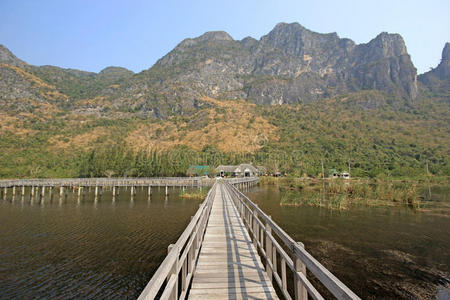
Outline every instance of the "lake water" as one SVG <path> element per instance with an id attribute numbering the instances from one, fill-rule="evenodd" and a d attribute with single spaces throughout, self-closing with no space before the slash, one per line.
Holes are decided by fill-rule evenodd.
<path id="1" fill-rule="evenodd" d="M 303 206 L 296 207 L 280 206 L 283 190 L 276 186 L 268 186 L 256 187 L 246 193 L 253 200 L 283 228 L 294 240 L 303 242 L 306 249 L 351 289 L 364 299 L 436 299 L 437 293 L 441 299 L 450 299 L 449 285 L 450 281 L 450 188 L 435 187 L 424 192 L 428 198 L 431 191 L 431 198 L 422 204 L 427 207 L 421 212 L 405 207 L 378 207 L 356 206 L 340 211 L 323 208 Z"/>
<path id="2" fill-rule="evenodd" d="M 47 194 L 44 204 L 39 204 L 36 198 L 31 205 L 28 195 L 23 201 L 16 197 L 15 203 L 0 201 L 0 299 L 23 298 L 104 298 L 113 299 L 136 298 L 143 289 L 166 255 L 168 245 L 175 242 L 197 210 L 201 201 L 189 199 L 183 200 L 178 197 L 179 189 L 170 190 L 169 198 L 165 198 L 163 189 L 152 188 L 153 193 L 149 202 L 146 191 L 138 188 L 136 196 L 130 202 L 130 191 L 122 190 L 113 204 L 111 191 L 105 191 L 96 203 L 92 191 L 78 202 L 76 193 L 69 192 L 67 199 L 60 203 L 56 192 L 51 203 Z"/>
<path id="3" fill-rule="evenodd" d="M 96 202 L 92 190 L 78 201 L 76 193 L 71 192 L 61 203 L 56 192 L 51 201 L 47 193 L 45 201 L 40 203 L 36 197 L 32 203 L 27 195 L 23 201 L 17 196 L 12 204 L 10 193 L 6 201 L 0 200 L 0 299 L 21 298 L 137 298 L 166 255 L 168 245 L 175 242 L 198 208 L 200 200 L 178 198 L 179 189 L 170 190 L 170 195 L 166 199 L 163 189 L 152 188 L 153 194 L 149 201 L 146 190 L 139 189 L 131 202 L 129 191 L 122 190 L 113 203 L 111 191 L 106 191 Z M 312 254 L 361 297 L 367 299 L 415 299 L 434 299 L 438 293 L 441 299 L 449 299 L 449 290 L 443 287 L 449 284 L 450 240 L 450 201 L 448 188 L 435 188 L 431 189 L 432 199 L 423 213 L 404 207 L 353 207 L 344 211 L 336 211 L 323 208 L 305 207 L 280 207 L 281 192 L 277 186 L 260 186 L 245 192 L 289 234 L 296 240 L 304 242 L 306 249 Z"/>

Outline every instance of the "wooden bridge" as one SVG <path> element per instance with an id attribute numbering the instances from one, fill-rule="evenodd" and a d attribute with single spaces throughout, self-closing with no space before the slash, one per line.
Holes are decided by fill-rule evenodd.
<path id="1" fill-rule="evenodd" d="M 15 201 L 17 192 L 23 201 L 25 198 L 26 191 L 29 195 L 30 202 L 39 197 L 42 201 L 47 193 L 53 196 L 54 190 L 58 189 L 60 200 L 67 195 L 67 190 L 77 191 L 78 195 L 79 200 L 82 193 L 89 188 L 94 190 L 95 198 L 103 193 L 103 188 L 112 189 L 113 201 L 118 194 L 121 187 L 128 189 L 132 198 L 136 193 L 136 187 L 146 188 L 150 197 L 152 187 L 165 187 L 165 194 L 169 196 L 169 187 L 181 187 L 183 190 L 188 187 L 209 187 L 214 184 L 215 179 L 204 177 L 163 177 L 159 178 L 73 178 L 51 179 L 27 179 L 5 180 L 0 180 L 0 193 L 1 199 L 6 200 L 9 195 L 12 201 Z M 255 177 L 237 178 L 227 179 L 230 183 L 242 186 L 248 186 L 256 181 Z"/>
<path id="2" fill-rule="evenodd" d="M 219 180 L 213 184 L 205 200 L 175 244 L 169 246 L 168 254 L 143 291 L 138 299 L 277 299 L 281 297 L 287 299 L 324 299 L 317 289 L 307 277 L 307 272 L 315 278 L 315 282 L 320 282 L 327 298 L 332 295 L 338 299 L 360 299 L 355 294 L 306 251 L 301 243 L 297 243 L 255 204 L 234 186 L 254 185 L 258 179 L 236 179 L 232 181 Z"/>

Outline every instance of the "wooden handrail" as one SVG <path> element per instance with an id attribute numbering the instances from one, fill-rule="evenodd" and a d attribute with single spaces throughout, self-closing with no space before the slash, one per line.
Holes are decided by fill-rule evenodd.
<path id="1" fill-rule="evenodd" d="M 211 209 L 217 183 L 214 184 L 208 193 L 206 198 L 184 231 L 173 246 L 164 260 L 140 295 L 138 299 L 154 299 L 158 294 L 162 293 L 161 299 L 184 299 L 195 270 L 195 262 L 199 254 L 201 244 L 206 228 L 207 223 Z M 178 292 L 178 279 L 181 272 L 182 281 L 181 290 Z"/>
<path id="2" fill-rule="evenodd" d="M 227 184 L 234 195 L 233 200 L 240 213 L 241 217 L 245 223 L 255 242 L 266 261 L 266 265 L 270 273 L 274 275 L 275 280 L 286 299 L 307 299 L 306 292 L 314 299 L 324 299 L 306 277 L 305 267 L 338 299 L 361 299 L 354 293 L 319 262 L 298 243 L 296 242 L 253 202 L 235 187 L 230 184 Z M 293 273 L 294 279 L 294 296 L 289 295 L 286 285 L 286 279 L 285 268 L 286 264 Z M 278 252 L 282 260 L 281 267 L 281 274 L 279 274 L 273 259 Z M 292 257 L 291 259 L 278 242 L 277 237 L 291 253 Z"/>
<path id="3" fill-rule="evenodd" d="M 70 178 L 48 179 L 24 179 L 4 180 L 0 180 L 0 187 L 27 186 L 212 186 L 215 181 L 214 179 L 201 177 L 161 177 L 157 178 Z M 225 181 L 235 184 L 258 181 L 256 177 L 243 177 L 239 178 L 225 179 Z"/>

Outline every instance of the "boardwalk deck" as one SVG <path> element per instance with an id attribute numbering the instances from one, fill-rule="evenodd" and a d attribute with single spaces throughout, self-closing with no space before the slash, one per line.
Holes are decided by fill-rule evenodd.
<path id="1" fill-rule="evenodd" d="M 209 219 L 193 279 L 192 285 L 189 295 L 189 299 L 278 299 L 271 282 L 241 218 L 231 198 L 230 191 L 221 183 L 216 190 Z"/>
<path id="2" fill-rule="evenodd" d="M 278 299 L 272 284 L 276 284 L 280 293 L 285 299 L 306 300 L 310 298 L 318 300 L 324 300 L 307 276 L 306 269 L 333 295 L 340 300 L 356 300 L 361 299 L 305 250 L 304 246 L 294 240 L 254 203 L 235 187 L 245 188 L 257 182 L 257 178 L 238 179 L 216 181 L 195 215 L 175 244 L 169 246 L 170 251 L 140 295 L 139 299 L 220 299 Z M 292 275 L 293 287 L 288 289 L 287 273 Z"/>

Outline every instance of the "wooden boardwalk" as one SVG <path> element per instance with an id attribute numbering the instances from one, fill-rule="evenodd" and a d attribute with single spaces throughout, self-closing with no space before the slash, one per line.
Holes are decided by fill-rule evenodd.
<path id="1" fill-rule="evenodd" d="M 271 282 L 241 218 L 228 190 L 224 185 L 220 184 L 215 193 L 211 211 L 193 279 L 192 285 L 189 295 L 189 299 L 278 299 Z"/>
<path id="2" fill-rule="evenodd" d="M 303 244 L 295 241 L 253 202 L 239 190 L 256 184 L 259 178 L 237 178 L 230 180 L 221 180 L 215 182 L 197 211 L 175 244 L 170 245 L 168 254 L 142 292 L 138 299 L 146 300 L 161 299 L 276 299 L 280 296 L 288 300 L 324 299 L 307 276 L 307 270 L 337 299 L 357 300 L 361 299 L 304 249 Z M 275 292 L 273 284 L 276 284 L 278 294 Z"/>

